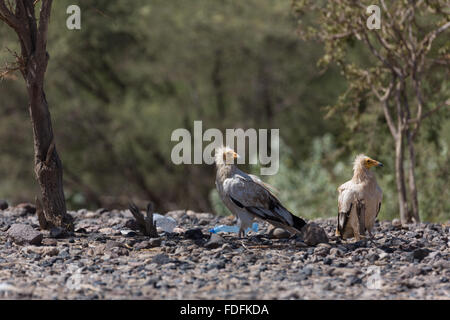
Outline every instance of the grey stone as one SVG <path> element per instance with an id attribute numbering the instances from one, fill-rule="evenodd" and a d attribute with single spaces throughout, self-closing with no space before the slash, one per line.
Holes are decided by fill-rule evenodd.
<path id="1" fill-rule="evenodd" d="M 67 235 L 64 229 L 59 227 L 52 227 L 50 231 L 50 237 L 53 238 L 63 238 Z"/>
<path id="2" fill-rule="evenodd" d="M 153 238 L 148 241 L 151 248 L 156 247 L 162 246 L 161 245 L 162 242 L 160 238 Z"/>
<path id="3" fill-rule="evenodd" d="M 328 243 L 329 240 L 327 235 L 325 231 L 322 227 L 317 224 L 313 222 L 311 222 L 302 228 L 302 236 L 304 240 L 305 243 L 311 246 L 314 246 L 320 243 Z"/>
<path id="4" fill-rule="evenodd" d="M 282 228 L 274 228 L 269 231 L 269 237 L 279 239 L 285 239 L 290 237 L 291 235 L 289 232 Z"/>
<path id="5" fill-rule="evenodd" d="M 110 250 L 114 248 L 121 248 L 126 247 L 123 244 L 117 241 L 107 241 L 105 248 L 105 250 Z"/>
<path id="6" fill-rule="evenodd" d="M 426 257 L 430 252 L 428 249 L 424 249 L 420 248 L 413 251 L 413 258 L 418 260 L 420 261 Z"/>
<path id="7" fill-rule="evenodd" d="M 42 233 L 33 229 L 30 225 L 22 224 L 14 224 L 7 230 L 7 235 L 17 244 L 29 244 L 38 245 L 42 243 L 43 237 Z"/>
<path id="8" fill-rule="evenodd" d="M 8 203 L 4 200 L 0 200 L 0 210 L 5 210 L 9 207 Z"/>
<path id="9" fill-rule="evenodd" d="M 152 263 L 157 263 L 155 264 L 161 265 L 168 264 L 170 261 L 170 259 L 168 255 L 164 254 L 159 254 L 155 256 L 154 256 L 152 260 Z"/>
<path id="10" fill-rule="evenodd" d="M 222 246 L 224 243 L 224 239 L 220 236 L 216 234 L 211 234 L 211 236 L 209 240 L 204 246 L 209 249 L 215 249 Z"/>
<path id="11" fill-rule="evenodd" d="M 402 225 L 399 219 L 396 218 L 392 220 L 392 226 L 397 227 L 395 228 L 400 228 Z"/>
<path id="12" fill-rule="evenodd" d="M 191 229 L 187 230 L 184 234 L 184 238 L 187 239 L 196 240 L 201 239 L 205 236 L 200 228 L 194 228 L 196 229 Z"/>

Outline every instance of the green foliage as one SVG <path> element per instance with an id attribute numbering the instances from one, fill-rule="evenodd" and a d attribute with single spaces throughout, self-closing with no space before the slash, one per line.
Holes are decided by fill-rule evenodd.
<path id="1" fill-rule="evenodd" d="M 312 140 L 312 148 L 310 152 L 304 159 L 297 161 L 293 155 L 292 151 L 288 146 L 281 144 L 280 148 L 282 155 L 280 163 L 279 173 L 275 175 L 267 177 L 266 181 L 280 191 L 277 195 L 285 206 L 295 214 L 309 219 L 317 217 L 330 217 L 335 215 L 337 203 L 337 188 L 339 181 L 343 181 L 346 177 L 351 177 L 349 167 L 351 166 L 345 166 L 344 162 L 337 159 L 337 149 L 333 137 L 328 134 L 322 137 L 317 137 Z"/>
<path id="2" fill-rule="evenodd" d="M 231 213 L 225 206 L 222 201 L 217 190 L 218 189 L 212 189 L 209 194 L 209 199 L 212 206 L 213 212 L 218 215 L 225 216 L 230 215 Z"/>

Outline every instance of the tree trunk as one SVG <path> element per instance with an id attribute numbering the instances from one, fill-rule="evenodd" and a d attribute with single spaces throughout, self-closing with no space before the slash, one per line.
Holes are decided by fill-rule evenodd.
<path id="1" fill-rule="evenodd" d="M 403 131 L 399 130 L 396 138 L 395 159 L 396 179 L 398 194 L 399 206 L 401 222 L 402 224 L 406 224 L 411 222 L 409 215 L 407 201 L 405 182 L 403 159 L 404 161 L 403 138 Z"/>
<path id="2" fill-rule="evenodd" d="M 409 167 L 408 174 L 409 189 L 412 207 L 411 218 L 416 223 L 420 222 L 418 198 L 415 175 L 416 155 L 415 153 L 414 142 L 412 138 L 412 134 L 409 129 L 407 132 L 407 141 L 409 152 L 409 157 L 410 163 Z"/>
<path id="3" fill-rule="evenodd" d="M 30 103 L 29 108 L 31 120 L 33 128 L 34 148 L 34 158 L 35 173 L 42 192 L 42 199 L 44 214 L 49 229 L 54 226 L 61 227 L 67 230 L 73 231 L 73 226 L 72 217 L 67 214 L 65 199 L 63 188 L 62 171 L 62 164 L 55 147 L 51 119 L 46 98 L 43 88 L 43 83 L 35 78 L 35 73 L 31 70 L 37 70 L 43 67 L 41 62 L 37 62 L 35 59 L 31 58 L 27 67 L 26 78 L 26 82 Z"/>

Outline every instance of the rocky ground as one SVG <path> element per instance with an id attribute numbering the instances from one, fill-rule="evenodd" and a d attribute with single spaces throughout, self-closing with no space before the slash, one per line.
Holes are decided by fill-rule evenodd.
<path id="1" fill-rule="evenodd" d="M 188 211 L 177 211 L 166 213 L 176 220 L 178 225 L 173 233 L 160 232 L 160 237 L 151 239 L 132 230 L 132 216 L 129 211 L 83 210 L 71 213 L 75 219 L 75 233 L 65 237 L 57 231 L 39 231 L 37 218 L 31 205 L 0 210 L 0 298 L 5 299 L 446 299 L 450 299 L 449 225 L 427 224 L 401 226 L 387 221 L 377 222 L 373 242 L 342 242 L 334 236 L 335 219 L 320 219 L 313 221 L 326 231 L 330 242 L 310 246 L 298 238 L 289 239 L 279 230 L 272 230 L 264 223 L 259 224 L 260 230 L 245 239 L 239 239 L 236 234 L 211 235 L 208 230 L 218 224 L 232 224 L 232 219 Z"/>

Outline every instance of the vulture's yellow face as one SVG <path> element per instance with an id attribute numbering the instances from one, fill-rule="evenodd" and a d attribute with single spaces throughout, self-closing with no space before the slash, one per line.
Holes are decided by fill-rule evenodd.
<path id="1" fill-rule="evenodd" d="M 232 150 L 227 150 L 227 151 L 223 153 L 223 160 L 225 164 L 233 164 L 235 160 L 235 159 L 239 158 L 239 155 L 235 152 Z"/>
<path id="2" fill-rule="evenodd" d="M 365 157 L 363 160 L 363 164 L 365 168 L 370 169 L 372 167 L 383 167 L 383 164 L 380 162 L 376 160 L 372 159 L 368 157 Z"/>
<path id="3" fill-rule="evenodd" d="M 216 163 L 227 164 L 234 164 L 235 160 L 239 158 L 239 155 L 232 149 L 228 147 L 222 147 L 217 150 L 216 155 Z"/>

